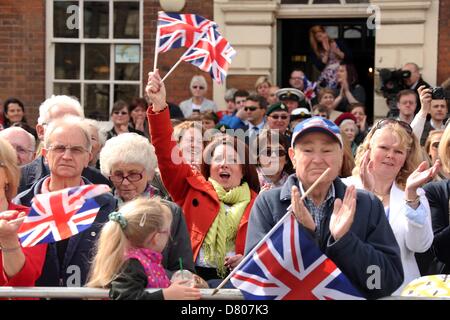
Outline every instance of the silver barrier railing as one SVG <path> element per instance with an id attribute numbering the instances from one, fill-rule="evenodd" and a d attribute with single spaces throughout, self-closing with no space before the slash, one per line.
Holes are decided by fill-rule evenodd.
<path id="1" fill-rule="evenodd" d="M 79 287 L 0 287 L 0 298 L 44 298 L 49 299 L 53 298 L 88 299 L 108 299 L 108 295 L 109 291 L 105 289 L 99 289 Z M 238 289 L 221 289 L 214 295 L 212 295 L 214 289 L 200 289 L 201 295 L 201 300 L 243 300 L 243 297 L 241 293 Z M 161 289 L 146 289 L 147 292 L 154 292 Z"/>
<path id="2" fill-rule="evenodd" d="M 28 298 L 59 299 L 109 299 L 108 295 L 109 291 L 105 289 L 99 289 L 79 287 L 0 287 L 0 299 L 9 298 Z M 200 289 L 201 295 L 201 300 L 243 300 L 243 297 L 241 293 L 238 289 L 220 289 L 214 296 L 212 295 L 213 289 Z M 433 297 L 435 298 L 424 297 L 390 296 L 379 299 L 380 300 L 450 300 L 450 297 Z M 161 289 L 146 289 L 147 292 L 154 292 Z"/>

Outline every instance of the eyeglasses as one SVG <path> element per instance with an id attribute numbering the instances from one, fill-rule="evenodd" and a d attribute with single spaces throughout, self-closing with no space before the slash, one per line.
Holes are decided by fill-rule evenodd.
<path id="1" fill-rule="evenodd" d="M 269 147 L 268 148 L 261 150 L 260 155 L 268 157 L 282 157 L 286 156 L 286 152 L 285 150 L 280 148 L 276 149 L 273 149 Z"/>
<path id="2" fill-rule="evenodd" d="M 88 152 L 88 150 L 81 146 L 76 146 L 56 145 L 52 145 L 54 146 L 49 146 L 47 149 L 57 154 L 63 154 L 67 151 L 65 150 L 69 150 L 72 155 L 80 155 L 84 153 L 84 152 Z"/>
<path id="3" fill-rule="evenodd" d="M 271 115 L 270 117 L 274 119 L 275 120 L 281 119 L 282 120 L 286 120 L 290 117 L 286 115 Z"/>
<path id="4" fill-rule="evenodd" d="M 376 125 L 376 130 L 380 129 L 384 127 L 389 124 L 393 124 L 397 123 L 398 124 L 405 129 L 406 132 L 410 135 L 414 134 L 413 133 L 412 127 L 407 123 L 403 121 L 389 118 L 387 118 L 379 121 Z"/>
<path id="5" fill-rule="evenodd" d="M 122 172 L 117 172 L 110 176 L 110 179 L 112 182 L 122 184 L 125 179 L 126 179 L 130 182 L 136 182 L 141 180 L 143 176 L 143 171 L 140 173 L 133 172 L 125 176 Z"/>
<path id="6" fill-rule="evenodd" d="M 250 110 L 250 111 L 254 111 L 259 108 L 257 107 L 251 106 L 253 107 L 244 107 L 244 109 L 246 112 Z"/>
<path id="7" fill-rule="evenodd" d="M 123 115 L 128 115 L 128 112 L 124 111 L 119 111 L 121 112 L 117 111 L 114 111 L 113 114 L 116 115 L 120 115 L 118 114 Z"/>
<path id="8" fill-rule="evenodd" d="M 192 86 L 193 89 L 199 89 L 201 90 L 206 89 L 202 86 Z"/>

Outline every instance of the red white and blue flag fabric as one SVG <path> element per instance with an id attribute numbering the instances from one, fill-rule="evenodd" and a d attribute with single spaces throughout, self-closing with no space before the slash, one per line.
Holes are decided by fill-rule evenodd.
<path id="1" fill-rule="evenodd" d="M 203 33 L 210 28 L 216 25 L 213 21 L 207 19 L 201 16 L 193 14 L 184 14 L 168 13 L 160 11 L 158 14 L 158 25 L 157 30 L 159 38 L 158 53 L 162 52 L 166 52 L 171 49 L 183 47 L 190 48 L 198 38 L 200 38 Z"/>
<path id="2" fill-rule="evenodd" d="M 86 185 L 78 187 L 68 188 L 61 190 L 37 195 L 33 198 L 31 209 L 18 231 L 18 236 L 23 247 L 31 247 L 43 243 L 50 243 L 66 239 L 88 229 L 95 219 L 100 207 L 98 203 L 93 198 L 99 195 L 111 191 L 108 185 Z"/>
<path id="3" fill-rule="evenodd" d="M 245 299 L 256 300 L 269 300 L 273 299 L 280 300 L 338 300 L 363 299 L 362 295 L 355 289 L 346 277 L 329 258 L 324 255 L 303 228 L 298 223 L 291 213 L 273 233 L 236 272 L 231 279 L 232 284 L 241 291 Z"/>
<path id="4" fill-rule="evenodd" d="M 206 72 L 210 73 L 211 77 L 220 84 L 223 83 L 226 77 L 227 71 L 232 59 L 236 52 L 227 40 L 219 32 L 216 26 L 208 30 L 195 46 L 191 48 L 183 55 L 181 59 L 194 65 Z"/>

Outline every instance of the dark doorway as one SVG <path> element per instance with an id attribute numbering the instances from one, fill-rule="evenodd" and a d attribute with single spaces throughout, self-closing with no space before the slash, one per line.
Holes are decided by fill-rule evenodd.
<path id="1" fill-rule="evenodd" d="M 298 68 L 302 69 L 310 80 L 315 80 L 319 77 L 320 73 L 311 60 L 312 51 L 310 46 L 309 37 L 309 29 L 315 25 L 320 25 L 324 26 L 331 37 L 343 40 L 352 54 L 352 60 L 355 65 L 358 72 L 359 82 L 365 89 L 366 95 L 366 108 L 369 122 L 373 121 L 374 77 L 375 32 L 375 30 L 368 30 L 366 23 L 367 19 L 363 18 L 356 19 L 278 19 L 278 26 L 277 79 L 280 86 L 284 87 L 289 86 L 288 82 L 290 75 L 290 71 L 294 68 Z"/>

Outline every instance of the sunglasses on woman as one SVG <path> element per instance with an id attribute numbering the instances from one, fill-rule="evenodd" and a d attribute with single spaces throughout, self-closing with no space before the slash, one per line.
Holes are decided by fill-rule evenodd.
<path id="1" fill-rule="evenodd" d="M 122 111 L 114 111 L 113 114 L 116 115 L 128 115 L 128 112 Z"/>
<path id="2" fill-rule="evenodd" d="M 414 134 L 413 133 L 413 130 L 411 126 L 406 122 L 399 120 L 390 118 L 386 118 L 379 121 L 376 125 L 376 130 L 380 129 L 384 127 L 389 124 L 398 124 L 405 129 L 406 132 L 410 135 Z"/>
<path id="3" fill-rule="evenodd" d="M 205 88 L 202 86 L 195 86 L 191 87 L 194 89 L 198 89 L 202 90 Z"/>
<path id="4" fill-rule="evenodd" d="M 286 156 L 286 152 L 284 149 L 280 148 L 273 149 L 269 147 L 267 149 L 261 150 L 260 155 L 270 157 L 275 156 L 273 157 L 279 156 L 277 157 L 282 157 Z"/>

